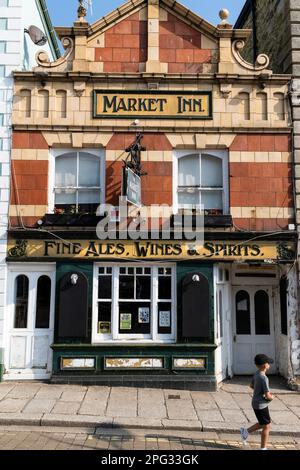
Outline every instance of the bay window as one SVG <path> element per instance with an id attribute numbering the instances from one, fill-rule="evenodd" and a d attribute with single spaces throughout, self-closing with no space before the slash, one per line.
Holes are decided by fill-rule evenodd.
<path id="1" fill-rule="evenodd" d="M 157 265 L 133 264 L 119 265 L 97 264 L 94 269 L 94 297 L 93 330 L 93 342 L 118 341 L 155 341 L 162 342 L 167 341 L 171 342 L 175 341 L 175 269 L 173 265 Z"/>
<path id="2" fill-rule="evenodd" d="M 204 209 L 206 215 L 219 215 L 228 213 L 228 180 L 227 153 L 224 151 L 208 151 L 198 152 L 178 151 L 174 160 L 174 179 L 176 186 L 174 189 L 174 206 L 176 211 L 188 209 L 197 210 Z"/>

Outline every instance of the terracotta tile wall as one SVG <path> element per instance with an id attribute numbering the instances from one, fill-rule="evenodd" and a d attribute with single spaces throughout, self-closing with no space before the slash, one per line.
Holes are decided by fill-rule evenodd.
<path id="1" fill-rule="evenodd" d="M 173 149 L 171 144 L 165 135 L 166 134 L 159 134 L 145 133 L 143 138 L 141 142 L 144 147 L 149 151 L 154 150 L 158 150 L 165 151 Z M 116 133 L 111 139 L 108 143 L 106 149 L 109 150 L 123 150 L 131 145 L 135 140 L 136 134 L 124 133 Z"/>
<path id="2" fill-rule="evenodd" d="M 139 21 L 139 13 L 135 13 L 122 21 L 105 32 L 105 47 L 95 48 L 95 62 L 104 62 L 103 72 L 139 72 L 140 67 L 139 64 L 147 62 L 147 21 Z"/>
<path id="3" fill-rule="evenodd" d="M 160 35 L 159 39 L 160 51 L 160 61 L 168 64 L 168 73 L 203 73 L 203 63 L 211 63 L 212 59 L 212 51 L 207 49 L 207 50 L 201 48 L 201 33 L 180 21 L 174 16 L 168 12 L 168 21 L 160 21 Z"/>

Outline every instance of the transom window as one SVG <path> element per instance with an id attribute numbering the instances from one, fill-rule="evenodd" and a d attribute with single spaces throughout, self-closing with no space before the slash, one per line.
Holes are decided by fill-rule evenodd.
<path id="1" fill-rule="evenodd" d="M 177 157 L 174 161 L 176 166 L 174 174 L 177 175 L 177 187 L 174 193 L 175 197 L 174 206 L 179 210 L 189 209 L 198 210 L 203 206 L 206 214 L 210 214 L 217 215 L 227 213 L 228 209 L 228 201 L 227 190 L 228 184 L 227 153 L 221 151 L 189 153 L 183 151 L 177 153 Z"/>
<path id="2" fill-rule="evenodd" d="M 94 304 L 93 329 L 93 342 L 121 340 L 162 341 L 175 341 L 175 335 L 175 279 L 173 266 L 114 266 L 98 266 L 95 269 Z"/>
<path id="3" fill-rule="evenodd" d="M 55 160 L 54 202 L 54 207 L 57 212 L 75 213 L 84 212 L 94 213 L 99 205 L 103 200 L 103 185 L 104 171 L 102 167 L 103 160 L 99 154 L 89 151 L 71 152 L 61 153 L 56 155 Z"/>

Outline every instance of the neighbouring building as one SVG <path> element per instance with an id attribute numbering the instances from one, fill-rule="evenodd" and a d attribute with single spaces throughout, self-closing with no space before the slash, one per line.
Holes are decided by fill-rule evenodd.
<path id="1" fill-rule="evenodd" d="M 10 177 L 11 127 L 11 121 L 13 90 L 13 79 L 12 72 L 16 70 L 29 70 L 36 65 L 35 56 L 40 49 L 40 45 L 35 43 L 42 43 L 44 48 L 49 54 L 50 58 L 54 60 L 58 58 L 60 54 L 55 34 L 49 16 L 45 0 L 0 0 L 0 189 L 0 238 L 1 242 L 0 249 L 0 382 L 2 378 L 4 338 L 3 334 L 5 301 L 6 291 L 9 287 L 6 276 L 6 263 L 8 215 Z"/>
<path id="2" fill-rule="evenodd" d="M 90 26 L 85 20 L 85 10 L 80 5 L 77 20 L 72 27 L 55 28 L 65 48 L 65 55 L 52 63 L 44 52 L 38 55 L 38 68 L 14 73 L 13 137 L 9 243 L 7 255 L 9 283 L 5 321 L 5 379 L 50 379 L 54 382 L 85 383 L 214 389 L 219 382 L 236 374 L 253 374 L 253 355 L 263 352 L 276 358 L 271 372 L 291 377 L 290 322 L 297 308 L 295 258 L 296 241 L 291 149 L 291 123 L 288 104 L 289 76 L 272 73 L 268 66 L 268 57 L 261 55 L 254 66 L 241 57 L 241 50 L 251 31 L 234 29 L 227 24 L 224 10 L 221 23 L 217 28 L 178 3 L 167 0 L 131 0 Z M 147 239 L 135 240 L 124 234 L 127 224 L 145 223 L 143 208 L 153 204 L 171 207 L 171 231 L 168 238 L 162 238 L 165 225 L 158 225 L 160 238 L 156 238 L 145 228 Z M 112 239 L 100 240 L 97 225 L 106 219 L 96 209 L 101 202 L 118 208 L 120 195 L 128 199 L 129 215 L 125 222 L 120 220 Z M 202 204 L 204 208 L 204 243 L 190 239 Z M 179 220 L 181 214 L 191 214 L 189 230 L 181 236 Z M 112 223 L 120 215 L 115 208 L 106 218 Z"/>
<path id="3" fill-rule="evenodd" d="M 289 102 L 291 110 L 291 117 L 293 124 L 293 173 L 295 193 L 295 204 L 297 232 L 300 233 L 300 98 L 300 68 L 299 64 L 300 58 L 300 29 L 299 25 L 300 13 L 300 0 L 265 1 L 261 0 L 247 0 L 236 23 L 235 28 L 249 28 L 254 31 L 246 44 L 243 55 L 248 60 L 254 60 L 262 51 L 270 57 L 270 66 L 274 72 L 282 74 L 291 74 L 293 78 L 289 88 Z M 291 349 L 290 355 L 291 373 L 291 379 L 300 375 L 300 320 L 299 307 L 290 318 L 289 332 Z M 298 244 L 298 290 L 300 281 L 299 272 L 299 241 Z"/>

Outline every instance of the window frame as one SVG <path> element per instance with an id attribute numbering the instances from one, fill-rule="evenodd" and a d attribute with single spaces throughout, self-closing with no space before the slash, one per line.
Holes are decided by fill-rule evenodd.
<path id="1" fill-rule="evenodd" d="M 190 149 L 186 149 L 184 150 L 178 150 L 174 152 L 173 159 L 173 210 L 175 214 L 178 213 L 179 208 L 178 197 L 178 181 L 179 159 L 191 155 L 198 155 L 199 163 L 200 167 L 201 155 L 210 155 L 214 157 L 222 160 L 223 184 L 222 190 L 223 208 L 223 215 L 229 215 L 229 180 L 228 157 L 228 150 L 201 149 L 203 150 L 198 149 L 194 150 Z M 202 188 L 198 187 L 199 192 L 203 191 L 210 190 L 209 188 Z M 217 191 L 217 188 L 213 188 L 211 189 Z"/>
<path id="2" fill-rule="evenodd" d="M 144 343 L 148 344 L 163 343 L 176 343 L 177 339 L 177 297 L 176 274 L 176 263 L 148 263 L 144 262 L 120 263 L 103 263 L 94 263 L 93 280 L 93 298 L 92 321 L 92 344 L 110 344 L 124 343 L 129 344 Z M 151 311 L 150 330 L 150 334 L 119 334 L 119 278 L 120 274 L 119 267 L 146 267 L 151 268 L 151 292 L 150 307 Z M 112 299 L 110 299 L 112 304 L 111 329 L 111 334 L 104 334 L 98 333 L 98 275 L 100 267 L 112 267 Z M 158 299 L 158 267 L 171 268 L 171 281 L 172 297 L 170 300 L 162 299 Z M 158 302 L 171 302 L 171 334 L 166 334 L 158 333 Z M 148 302 L 148 299 L 128 300 L 131 302 Z M 109 301 L 106 299 L 101 299 L 103 301 Z M 126 303 L 127 299 L 121 301 Z"/>
<path id="3" fill-rule="evenodd" d="M 49 179 L 48 202 L 49 200 L 48 209 L 48 213 L 54 213 L 55 209 L 55 178 L 56 158 L 64 155 L 70 153 L 77 153 L 77 165 L 79 161 L 79 153 L 84 153 L 85 152 L 98 157 L 100 161 L 100 187 L 99 191 L 100 199 L 98 205 L 105 203 L 105 156 L 104 149 L 97 149 L 83 148 L 79 149 L 69 148 L 58 148 L 50 150 L 49 167 Z M 78 165 L 77 172 L 78 176 L 79 167 Z M 76 192 L 78 189 L 76 186 Z"/>

